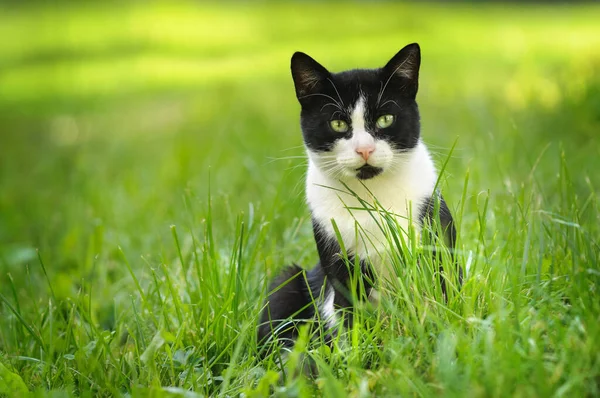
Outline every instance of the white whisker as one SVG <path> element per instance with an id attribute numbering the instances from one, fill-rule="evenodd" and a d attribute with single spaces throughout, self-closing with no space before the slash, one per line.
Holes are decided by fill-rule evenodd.
<path id="1" fill-rule="evenodd" d="M 335 104 L 333 103 L 326 103 L 321 109 L 320 111 L 322 112 L 324 108 L 328 106 L 332 106 L 338 109 L 340 108 Z M 335 112 L 340 112 L 339 110 Z"/>
<path id="2" fill-rule="evenodd" d="M 332 85 L 337 94 L 339 99 L 342 106 L 343 108 L 344 104 L 344 103 L 335 85 L 332 80 L 328 78 L 328 80 Z"/>
<path id="3" fill-rule="evenodd" d="M 333 101 L 334 104 L 336 104 L 336 107 L 341 110 L 342 110 L 342 105 L 339 103 L 332 97 L 328 95 L 320 93 L 312 93 L 314 94 L 310 94 L 303 96 L 297 98 L 299 99 L 303 99 L 308 97 L 317 96 L 322 96 L 328 98 Z"/>
<path id="4" fill-rule="evenodd" d="M 388 84 L 391 79 L 401 67 L 403 67 L 406 62 L 410 59 L 410 56 L 409 56 L 391 73 L 382 89 L 378 95 L 377 106 L 379 106 L 380 101 Z"/>
<path id="5" fill-rule="evenodd" d="M 281 152 L 289 151 L 301 148 L 303 148 L 306 146 L 303 144 L 301 145 L 295 146 L 284 149 L 281 150 Z"/>
<path id="6" fill-rule="evenodd" d="M 385 105 L 389 103 L 393 103 L 395 105 L 400 109 L 402 109 L 398 103 L 394 100 L 390 100 L 392 99 L 385 101 L 384 103 L 380 105 L 380 107 L 384 107 Z"/>

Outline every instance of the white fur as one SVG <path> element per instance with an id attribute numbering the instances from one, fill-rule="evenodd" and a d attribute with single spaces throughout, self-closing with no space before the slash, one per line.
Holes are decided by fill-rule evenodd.
<path id="1" fill-rule="evenodd" d="M 328 291 L 320 307 L 320 315 L 323 320 L 331 327 L 332 327 L 336 324 L 337 320 L 334 307 L 334 303 L 335 293 L 334 289 L 330 287 L 327 289 Z"/>
<path id="2" fill-rule="evenodd" d="M 421 141 L 411 150 L 395 154 L 387 142 L 375 139 L 372 135 L 366 132 L 364 126 L 364 99 L 360 97 L 352 113 L 352 137 L 338 140 L 330 154 L 320 154 L 308 150 L 309 160 L 306 189 L 307 201 L 313 217 L 325 231 L 328 236 L 336 239 L 331 220 L 335 220 L 345 247 L 349 254 L 357 255 L 361 258 L 369 258 L 379 276 L 388 277 L 390 272 L 389 261 L 385 261 L 390 251 L 383 233 L 370 212 L 363 210 L 350 210 L 346 207 L 363 207 L 355 197 L 340 191 L 346 191 L 342 181 L 361 198 L 373 205 L 375 197 L 382 208 L 396 215 L 397 221 L 404 233 L 408 232 L 409 219 L 416 220 L 419 214 L 420 207 L 426 199 L 432 196 L 437 178 L 437 173 L 430 155 L 425 145 Z M 371 179 L 362 181 L 356 178 L 356 169 L 365 164 L 365 160 L 356 151 L 360 146 L 371 145 L 375 148 L 368 160 L 368 164 L 384 168 L 383 173 Z M 357 225 L 361 232 L 357 235 Z M 413 222 L 418 231 L 420 227 Z"/>

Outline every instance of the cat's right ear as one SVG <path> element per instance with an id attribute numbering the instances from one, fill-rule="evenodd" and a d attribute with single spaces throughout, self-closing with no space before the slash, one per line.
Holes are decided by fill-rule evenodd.
<path id="1" fill-rule="evenodd" d="M 291 71 L 295 87 L 296 95 L 299 100 L 308 95 L 316 93 L 320 90 L 323 83 L 329 78 L 330 74 L 325 68 L 312 58 L 306 54 L 301 52 L 295 52 L 291 59 Z"/>

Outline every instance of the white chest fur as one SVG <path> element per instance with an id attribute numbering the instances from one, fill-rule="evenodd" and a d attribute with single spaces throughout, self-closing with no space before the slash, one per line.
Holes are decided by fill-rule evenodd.
<path id="1" fill-rule="evenodd" d="M 330 238 L 337 239 L 331 221 L 335 221 L 348 254 L 358 255 L 361 259 L 369 259 L 380 274 L 387 275 L 390 267 L 382 267 L 389 252 L 384 232 L 378 224 L 382 218 L 375 213 L 359 209 L 364 207 L 353 195 L 340 191 L 348 191 L 341 182 L 323 173 L 311 158 L 309 162 L 306 191 L 307 201 L 313 217 Z M 403 159 L 400 167 L 369 180 L 349 179 L 343 182 L 362 199 L 373 205 L 376 198 L 381 208 L 394 215 L 401 232 L 407 233 L 410 221 L 419 230 L 417 222 L 420 209 L 425 200 L 432 196 L 437 179 L 437 175 L 433 162 L 425 145 L 421 141 L 414 149 L 401 155 Z"/>

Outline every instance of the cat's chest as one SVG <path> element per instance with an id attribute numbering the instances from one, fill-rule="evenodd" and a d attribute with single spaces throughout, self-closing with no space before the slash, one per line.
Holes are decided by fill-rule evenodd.
<path id="1" fill-rule="evenodd" d="M 334 228 L 334 224 L 342 239 L 346 249 L 351 254 L 357 255 L 361 258 L 370 257 L 385 250 L 388 240 L 390 220 L 401 231 L 407 231 L 413 213 L 418 210 L 419 204 L 415 205 L 412 199 L 402 187 L 390 186 L 385 189 L 369 192 L 362 190 L 353 191 L 359 196 L 360 200 L 352 195 L 342 193 L 338 191 L 317 186 L 309 194 L 309 201 L 313 217 L 327 236 L 331 239 L 336 239 L 337 234 Z"/>
<path id="2" fill-rule="evenodd" d="M 394 228 L 398 233 L 405 234 L 411 224 L 419 227 L 418 219 L 421 206 L 427 196 L 426 192 L 431 192 L 431 187 L 424 189 L 415 189 L 415 181 L 409 181 L 405 178 L 381 179 L 367 187 L 358 182 L 349 187 L 355 194 L 344 193 L 340 191 L 348 191 L 346 187 L 334 181 L 327 181 L 318 171 L 309 169 L 307 184 L 307 198 L 312 214 L 313 219 L 317 222 L 328 239 L 337 240 L 337 234 L 334 228 L 334 223 L 349 254 L 357 255 L 361 258 L 368 258 L 373 261 L 377 257 L 384 256 L 389 246 L 390 227 Z"/>

